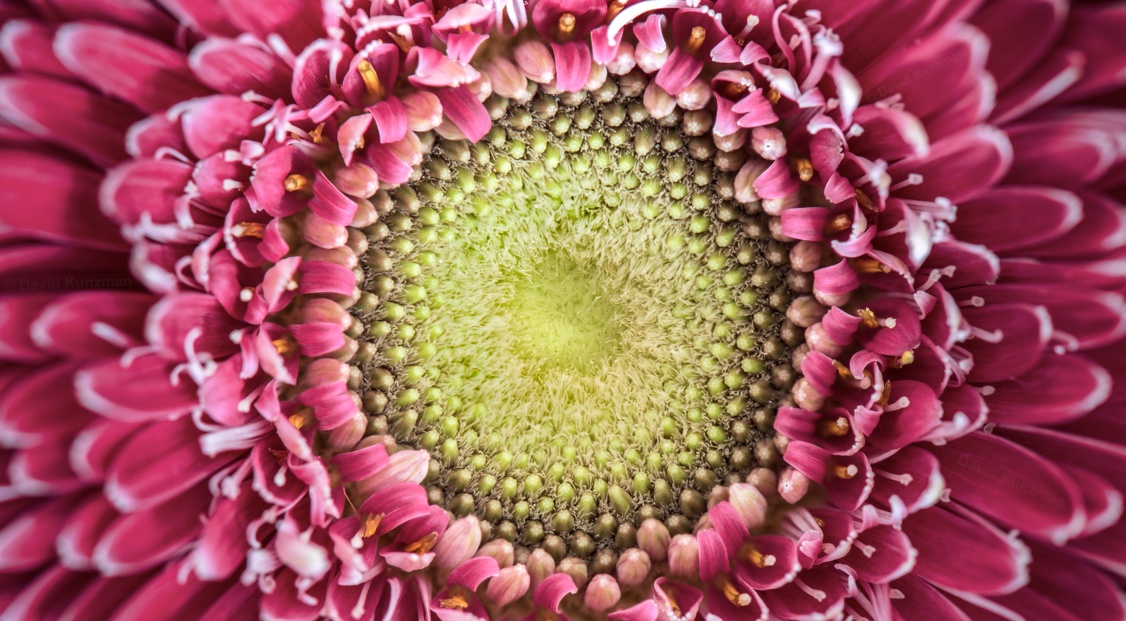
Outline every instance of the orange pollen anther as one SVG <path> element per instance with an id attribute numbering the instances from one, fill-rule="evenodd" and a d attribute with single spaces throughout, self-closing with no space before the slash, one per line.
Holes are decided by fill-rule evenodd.
<path id="1" fill-rule="evenodd" d="M 449 609 L 464 610 L 469 607 L 468 601 L 462 595 L 455 595 L 451 597 L 439 600 L 439 604 L 442 608 Z"/>
<path id="2" fill-rule="evenodd" d="M 378 514 L 374 515 L 369 515 L 364 518 L 363 527 L 363 538 L 369 538 L 375 535 L 379 527 L 384 516 L 383 514 Z"/>
<path id="3" fill-rule="evenodd" d="M 892 268 L 874 259 L 865 257 L 853 260 L 852 265 L 858 272 L 871 274 L 880 273 L 890 273 Z"/>
<path id="4" fill-rule="evenodd" d="M 303 428 L 311 422 L 310 410 L 304 409 L 292 415 L 288 419 L 293 426 L 299 430 Z"/>
<path id="5" fill-rule="evenodd" d="M 383 88 L 379 77 L 371 62 L 365 59 L 358 62 L 357 69 L 365 85 L 367 92 L 374 97 L 378 98 L 383 96 Z"/>
<path id="6" fill-rule="evenodd" d="M 878 328 L 880 325 L 878 320 L 874 312 L 867 308 L 865 308 L 858 311 L 858 315 L 865 327 L 873 329 Z"/>
<path id="7" fill-rule="evenodd" d="M 881 394 L 877 402 L 881 407 L 887 406 L 890 400 L 891 392 L 891 381 L 886 381 L 881 391 Z"/>
<path id="8" fill-rule="evenodd" d="M 405 551 L 412 554 L 423 555 L 429 552 L 437 542 L 438 537 L 437 533 L 430 533 L 421 539 L 405 547 Z"/>
<path id="9" fill-rule="evenodd" d="M 872 211 L 876 209 L 867 194 L 859 189 L 856 189 L 855 192 L 856 198 L 859 204 L 867 210 Z"/>
<path id="10" fill-rule="evenodd" d="M 281 338 L 271 341 L 278 354 L 284 356 L 296 351 L 296 343 L 292 340 L 288 338 Z"/>
<path id="11" fill-rule="evenodd" d="M 814 169 L 810 160 L 806 158 L 799 158 L 796 162 L 796 167 L 800 180 L 804 182 L 808 181 L 813 177 Z"/>
<path id="12" fill-rule="evenodd" d="M 626 7 L 628 0 L 612 0 L 608 5 L 607 16 L 604 22 L 608 24 Z"/>
<path id="13" fill-rule="evenodd" d="M 575 15 L 569 12 L 561 14 L 558 20 L 558 35 L 563 36 L 569 35 L 574 31 L 577 21 Z"/>
<path id="14" fill-rule="evenodd" d="M 839 376 L 843 379 L 855 379 L 850 369 L 845 365 L 837 360 L 833 360 L 833 364 Z"/>
<path id="15" fill-rule="evenodd" d="M 768 90 L 767 95 L 766 95 L 769 102 L 773 105 L 777 104 L 780 101 L 782 96 L 780 92 L 773 88 Z"/>
<path id="16" fill-rule="evenodd" d="M 906 350 L 900 355 L 899 362 L 901 366 L 905 366 L 911 364 L 915 361 L 915 355 L 913 350 Z"/>
<path id="17" fill-rule="evenodd" d="M 730 580 L 726 580 L 723 585 L 723 593 L 727 600 L 735 606 L 742 607 L 748 606 L 752 600 L 751 596 L 738 590 Z"/>
<path id="18" fill-rule="evenodd" d="M 859 471 L 858 467 L 854 465 L 838 465 L 833 467 L 833 474 L 838 478 L 847 480 L 851 479 L 857 475 Z"/>
<path id="19" fill-rule="evenodd" d="M 309 188 L 311 184 L 311 182 L 309 178 L 303 175 L 294 173 L 287 176 L 284 182 L 284 187 L 287 192 L 296 192 L 303 191 Z"/>
<path id="20" fill-rule="evenodd" d="M 231 233 L 237 238 L 244 238 L 249 237 L 262 239 L 266 228 L 264 224 L 255 222 L 241 222 L 231 228 Z"/>
<path id="21" fill-rule="evenodd" d="M 688 40 L 684 46 L 686 52 L 693 54 L 700 50 L 706 40 L 707 32 L 705 28 L 701 26 L 694 26 L 690 32 Z"/>
<path id="22" fill-rule="evenodd" d="M 757 567 L 761 568 L 770 567 L 774 565 L 777 559 L 772 555 L 764 555 L 752 546 L 748 546 L 747 550 L 745 554 L 745 558 Z"/>
<path id="23" fill-rule="evenodd" d="M 734 82 L 725 82 L 717 88 L 718 92 L 730 99 L 736 99 L 748 91 L 748 86 L 742 83 Z"/>
<path id="24" fill-rule="evenodd" d="M 842 213 L 833 217 L 826 225 L 824 230 L 827 235 L 834 235 L 846 231 L 852 226 L 852 220 L 847 214 Z"/>
<path id="25" fill-rule="evenodd" d="M 847 419 L 842 416 L 834 420 L 823 420 L 818 425 L 820 434 L 824 437 L 842 437 L 849 433 L 850 427 Z"/>
<path id="26" fill-rule="evenodd" d="M 309 132 L 309 136 L 315 144 L 323 144 L 325 141 L 323 135 L 325 124 L 321 123 L 313 130 Z"/>

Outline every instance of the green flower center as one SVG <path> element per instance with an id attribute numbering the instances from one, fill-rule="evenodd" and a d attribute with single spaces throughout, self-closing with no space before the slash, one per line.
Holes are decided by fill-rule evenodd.
<path id="1" fill-rule="evenodd" d="M 545 547 L 554 554 L 591 555 L 603 542 L 630 545 L 630 533 L 645 517 L 663 518 L 675 532 L 688 531 L 704 510 L 709 489 L 729 478 L 740 478 L 766 458 L 754 446 L 768 440 L 773 407 L 795 378 L 781 329 L 790 294 L 784 283 L 786 248 L 769 237 L 765 216 L 750 214 L 719 191 L 731 178 L 676 128 L 647 118 L 637 100 L 613 98 L 567 106 L 545 94 L 526 107 L 511 107 L 481 144 L 438 141 L 417 181 L 376 198 L 389 212 L 368 233 L 374 242 L 364 261 L 366 301 L 355 312 L 367 327 L 366 410 L 401 443 L 432 451 L 431 498 L 460 516 L 475 511 L 493 535 Z"/>

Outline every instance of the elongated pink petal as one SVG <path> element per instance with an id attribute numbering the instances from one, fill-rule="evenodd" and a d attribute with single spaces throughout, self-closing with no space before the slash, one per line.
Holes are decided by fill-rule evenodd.
<path id="1" fill-rule="evenodd" d="M 56 35 L 54 50 L 60 61 L 77 76 L 109 95 L 132 104 L 145 112 L 159 112 L 183 101 L 208 94 L 210 90 L 198 83 L 189 68 L 184 54 L 151 39 L 116 27 L 91 23 L 73 23 L 62 26 Z"/>

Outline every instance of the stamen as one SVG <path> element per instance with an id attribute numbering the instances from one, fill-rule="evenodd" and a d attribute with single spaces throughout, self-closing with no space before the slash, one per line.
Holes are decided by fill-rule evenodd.
<path id="1" fill-rule="evenodd" d="M 850 430 L 849 423 L 845 417 L 840 417 L 834 420 L 824 420 L 819 423 L 819 431 L 822 436 L 827 437 L 842 437 L 848 434 Z"/>
<path id="2" fill-rule="evenodd" d="M 364 518 L 362 534 L 363 534 L 363 538 L 369 538 L 375 535 L 384 516 L 383 514 L 378 514 L 374 515 L 369 515 Z"/>
<path id="3" fill-rule="evenodd" d="M 285 356 L 296 351 L 296 343 L 291 339 L 287 337 L 272 340 L 273 346 L 279 355 Z"/>
<path id="4" fill-rule="evenodd" d="M 813 178 L 814 170 L 813 166 L 810 160 L 806 158 L 799 158 L 796 162 L 796 166 L 799 177 L 801 181 L 806 182 Z"/>
<path id="5" fill-rule="evenodd" d="M 707 32 L 705 28 L 701 26 L 694 26 L 690 32 L 689 39 L 684 45 L 684 50 L 690 54 L 694 54 L 698 52 L 706 40 Z"/>
<path id="6" fill-rule="evenodd" d="M 858 311 L 858 315 L 865 327 L 872 329 L 880 327 L 880 323 L 874 312 L 867 308 L 865 308 Z"/>
<path id="7" fill-rule="evenodd" d="M 744 557 L 757 567 L 762 568 L 770 567 L 774 566 L 777 560 L 774 555 L 764 555 L 752 546 L 748 546 L 748 549 Z"/>
<path id="8" fill-rule="evenodd" d="M 577 21 L 574 14 L 568 12 L 561 15 L 558 20 L 558 35 L 561 37 L 567 37 L 573 33 Z"/>
<path id="9" fill-rule="evenodd" d="M 289 419 L 290 423 L 299 430 L 305 427 L 312 421 L 311 410 L 307 408 L 305 408 L 290 416 Z"/>
<path id="10" fill-rule="evenodd" d="M 776 105 L 781 99 L 782 95 L 778 90 L 772 88 L 768 90 L 766 97 L 767 96 L 768 101 L 773 105 Z"/>
<path id="11" fill-rule="evenodd" d="M 833 217 L 825 226 L 824 231 L 827 235 L 835 235 L 850 229 L 852 225 L 852 220 L 847 214 L 842 213 Z"/>
<path id="12" fill-rule="evenodd" d="M 866 257 L 862 257 L 853 260 L 852 265 L 854 269 L 862 273 L 872 274 L 879 273 L 890 273 L 892 268 L 874 259 Z"/>
<path id="13" fill-rule="evenodd" d="M 848 366 L 845 365 L 837 360 L 832 360 L 833 364 L 838 374 L 842 379 L 846 379 L 850 380 L 855 378 Z"/>
<path id="14" fill-rule="evenodd" d="M 886 407 L 889 403 L 891 392 L 891 381 L 885 381 L 879 398 L 876 403 L 882 407 Z"/>
<path id="15" fill-rule="evenodd" d="M 857 465 L 850 465 L 846 466 L 842 465 L 833 466 L 832 473 L 838 478 L 848 480 L 854 478 L 859 472 Z"/>
<path id="16" fill-rule="evenodd" d="M 311 183 L 309 178 L 300 174 L 294 173 L 286 177 L 284 184 L 284 186 L 287 192 L 294 192 L 305 191 L 310 187 Z"/>
<path id="17" fill-rule="evenodd" d="M 316 144 L 324 144 L 325 140 L 323 135 L 325 126 L 325 124 L 321 123 L 313 130 L 309 134 L 310 139 Z"/>
<path id="18" fill-rule="evenodd" d="M 440 599 L 439 604 L 443 609 L 466 610 L 469 606 L 468 602 L 462 595 L 455 595 L 449 598 Z"/>
<path id="19" fill-rule="evenodd" d="M 377 99 L 382 97 L 384 93 L 380 79 L 372 64 L 365 59 L 358 62 L 357 69 L 365 85 L 367 92 L 372 96 Z"/>
<path id="20" fill-rule="evenodd" d="M 626 6 L 629 0 L 613 0 L 608 4 L 607 15 L 604 23 L 609 24 Z"/>
<path id="21" fill-rule="evenodd" d="M 406 552 L 419 555 L 423 555 L 429 552 L 437 542 L 438 537 L 437 533 L 430 533 L 421 539 L 408 545 L 404 549 Z"/>
<path id="22" fill-rule="evenodd" d="M 915 355 L 913 350 L 907 350 L 902 353 L 900 357 L 892 361 L 891 366 L 893 368 L 901 368 L 904 366 L 911 364 L 915 361 Z"/>
<path id="23" fill-rule="evenodd" d="M 874 205 L 871 201 L 867 194 L 858 188 L 855 191 L 856 198 L 859 204 L 865 209 L 870 211 L 874 211 L 875 209 Z"/>
<path id="24" fill-rule="evenodd" d="M 749 605 L 752 600 L 751 596 L 738 590 L 734 584 L 729 579 L 724 581 L 723 588 L 724 595 L 729 602 L 738 607 L 744 607 Z"/>
<path id="25" fill-rule="evenodd" d="M 252 237 L 262 239 L 265 229 L 265 225 L 257 222 L 241 222 L 231 228 L 231 233 L 237 238 Z"/>

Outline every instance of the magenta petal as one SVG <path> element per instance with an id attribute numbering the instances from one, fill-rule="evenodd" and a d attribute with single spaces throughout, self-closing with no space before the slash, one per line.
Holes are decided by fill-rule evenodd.
<path id="1" fill-rule="evenodd" d="M 903 523 L 903 530 L 918 551 L 918 559 L 914 574 L 938 586 L 972 593 L 999 594 L 1012 592 L 1027 582 L 1029 555 L 1027 548 L 1015 538 L 1007 537 L 980 519 L 969 515 L 959 515 L 945 508 L 935 507 L 914 514 Z M 972 563 L 963 562 L 969 558 L 975 559 Z"/>
<path id="2" fill-rule="evenodd" d="M 533 599 L 536 606 L 558 613 L 560 604 L 563 598 L 568 595 L 577 593 L 578 589 L 570 575 L 562 573 L 557 573 L 546 578 L 536 587 Z"/>
<path id="3" fill-rule="evenodd" d="M 462 87 L 440 89 L 436 93 L 441 103 L 444 115 L 460 129 L 471 142 L 477 142 L 487 133 L 492 126 L 492 122 L 485 108 L 467 87 Z M 381 173 L 380 178 L 384 178 Z"/>
<path id="4" fill-rule="evenodd" d="M 1044 308 L 1013 304 L 992 304 L 979 308 L 963 308 L 963 314 L 978 336 L 962 345 L 973 355 L 973 368 L 967 375 L 968 380 L 977 383 L 989 383 L 1015 379 L 1039 364 L 1042 352 L 1052 335 L 1052 325 L 1050 316 Z"/>
<path id="5" fill-rule="evenodd" d="M 346 482 L 358 481 L 373 475 L 388 463 L 388 458 L 386 447 L 381 444 L 374 444 L 367 447 L 346 453 L 339 454 L 332 460 L 340 475 L 341 479 Z"/>
<path id="6" fill-rule="evenodd" d="M 127 247 L 123 242 L 115 224 L 89 211 L 91 206 L 97 202 L 97 188 L 101 176 L 86 168 L 68 163 L 64 160 L 29 151 L 5 150 L 0 152 L 0 238 L 13 239 L 38 239 L 66 244 L 111 250 L 123 250 Z"/>
<path id="7" fill-rule="evenodd" d="M 246 559 L 246 555 L 250 547 L 248 540 L 248 527 L 266 511 L 267 505 L 259 495 L 243 492 L 235 499 L 224 497 L 220 498 L 206 521 L 197 546 L 191 553 L 194 572 L 200 579 L 213 581 L 223 580 L 231 576 Z"/>
<path id="8" fill-rule="evenodd" d="M 397 98 L 389 98 L 368 108 L 379 132 L 379 138 L 381 143 L 391 143 L 400 141 L 405 137 L 408 129 L 408 118 L 406 109 L 402 101 Z"/>
<path id="9" fill-rule="evenodd" d="M 714 530 L 702 530 L 696 535 L 699 547 L 699 557 L 700 577 L 705 581 L 709 581 L 722 572 L 726 572 L 731 562 L 722 536 Z"/>
<path id="10" fill-rule="evenodd" d="M 254 43 L 218 38 L 209 38 L 192 49 L 188 63 L 198 80 L 219 92 L 232 95 L 240 95 L 248 91 L 271 98 L 282 98 L 289 94 L 291 79 L 291 70 L 269 49 Z"/>
<path id="11" fill-rule="evenodd" d="M 72 512 L 66 525 L 59 534 L 56 540 L 56 546 L 62 564 L 69 568 L 79 570 L 88 570 L 93 568 L 93 560 L 94 550 L 104 531 L 121 515 L 104 496 L 99 495 L 91 498 Z"/>
<path id="12" fill-rule="evenodd" d="M 890 600 L 898 618 L 924 621 L 970 621 L 969 617 L 948 600 L 945 596 L 926 581 L 911 574 L 893 583 L 892 587 L 902 592 L 904 597 Z"/>
<path id="13" fill-rule="evenodd" d="M 29 578 L 17 583 L 19 589 L 13 589 L 6 583 L 7 590 L 16 591 L 4 598 L 5 610 L 5 617 L 12 619 L 40 619 L 57 618 L 61 611 L 77 593 L 83 590 L 92 579 L 89 574 L 70 571 L 60 565 L 44 569 L 39 575 L 29 574 Z"/>
<path id="14" fill-rule="evenodd" d="M 260 140 L 263 133 L 262 127 L 252 125 L 255 119 L 267 111 L 261 107 L 235 96 L 225 95 L 218 95 L 188 102 L 181 118 L 186 143 L 193 155 L 201 159 L 228 149 L 237 150 L 243 140 Z"/>
<path id="15" fill-rule="evenodd" d="M 1086 524 L 1082 497 L 1077 485 L 1060 469 L 1034 453 L 1014 443 L 979 431 L 933 451 L 942 462 L 942 472 L 950 487 L 953 499 L 997 520 L 1025 532 L 1041 535 L 1060 543 L 1079 534 Z"/>
<path id="16" fill-rule="evenodd" d="M 733 557 L 750 534 L 748 529 L 742 518 L 730 502 L 725 501 L 717 504 L 709 509 L 708 514 L 716 533 L 720 535 L 729 555 Z"/>
<path id="17" fill-rule="evenodd" d="M 925 157 L 930 147 L 928 135 L 922 123 L 913 115 L 902 109 L 872 105 L 859 107 L 854 115 L 854 121 L 865 129 L 860 136 L 849 138 L 848 145 L 851 151 L 873 158 L 883 158 L 894 160 L 910 156 Z"/>
<path id="18" fill-rule="evenodd" d="M 350 295 L 355 287 L 355 276 L 350 269 L 340 265 L 319 261 L 307 261 L 301 265 L 298 290 L 298 294 L 329 294 Z"/>
<path id="19" fill-rule="evenodd" d="M 675 47 L 657 74 L 655 80 L 658 85 L 672 95 L 677 95 L 684 91 L 703 69 L 704 61 L 691 54 L 685 52 L 679 47 Z"/>
<path id="20" fill-rule="evenodd" d="M 155 356 L 144 356 L 132 361 L 127 366 L 115 359 L 99 361 L 85 366 L 75 375 L 74 384 L 78 400 L 83 406 L 108 418 L 130 422 L 138 422 L 174 418 L 187 413 L 198 403 L 195 387 L 185 380 L 180 381 L 178 385 L 172 384 L 169 378 L 173 365 Z"/>
<path id="21" fill-rule="evenodd" d="M 340 226 L 346 226 L 350 224 L 357 209 L 356 203 L 346 197 L 325 177 L 323 172 L 318 171 L 315 178 L 313 188 L 314 195 L 308 204 L 313 213 L 331 223 Z"/>
<path id="22" fill-rule="evenodd" d="M 958 206 L 958 217 L 950 226 L 960 240 L 985 245 L 995 252 L 1027 248 L 1056 238 L 1075 227 L 1083 217 L 1083 203 L 1073 193 L 1048 187 L 1027 186 L 1023 187 L 1002 187 Z"/>
<path id="23" fill-rule="evenodd" d="M 990 119 L 995 125 L 1004 125 L 1027 114 L 1059 96 L 1080 80 L 1086 60 L 1081 53 L 1071 49 L 1055 49 L 1047 58 L 1040 60 L 1035 68 L 1017 83 L 1009 87 L 999 96 Z"/>
<path id="24" fill-rule="evenodd" d="M 832 295 L 848 294 L 858 288 L 861 284 L 859 278 L 846 259 L 842 259 L 838 264 L 814 270 L 814 290 L 821 293 Z"/>
<path id="25" fill-rule="evenodd" d="M 143 429 L 131 437 L 111 464 L 107 476 L 105 494 L 123 512 L 146 510 L 180 494 L 209 476 L 231 460 L 230 454 L 218 458 L 205 456 L 200 449 L 200 433 L 188 417 L 177 421 L 156 423 Z"/>
<path id="26" fill-rule="evenodd" d="M 140 117 L 133 109 L 75 85 L 47 78 L 27 76 L 5 76 L 0 79 L 0 98 L 5 104 L 0 116 L 11 124 L 48 142 L 73 151 L 87 158 L 98 166 L 109 167 L 125 158 L 124 138 L 127 128 Z"/>
<path id="27" fill-rule="evenodd" d="M 205 483 L 163 504 L 144 511 L 123 516 L 108 528 L 95 548 L 94 563 L 103 574 L 112 576 L 131 573 L 156 566 L 177 554 L 197 538 L 203 527 L 200 518 L 206 511 L 213 496 Z"/>
<path id="28" fill-rule="evenodd" d="M 892 381 L 888 404 L 879 419 L 879 423 L 868 437 L 873 446 L 889 449 L 900 449 L 921 439 L 941 423 L 942 406 L 933 390 L 925 384 L 911 380 Z"/>
<path id="29" fill-rule="evenodd" d="M 783 198 L 795 193 L 799 189 L 798 181 L 791 173 L 787 162 L 782 159 L 774 161 L 753 183 L 753 187 L 760 197 L 766 199 Z"/>
<path id="30" fill-rule="evenodd" d="M 772 589 L 791 582 L 801 569 L 797 547 L 794 541 L 788 537 L 769 535 L 754 538 L 751 544 L 756 555 L 753 556 L 753 562 L 738 561 L 735 577 L 741 585 L 748 589 L 760 591 Z"/>
<path id="31" fill-rule="evenodd" d="M 938 459 L 930 453 L 914 445 L 899 450 L 888 458 L 874 465 L 876 477 L 871 499 L 887 507 L 894 507 L 899 504 L 909 513 L 914 513 L 923 508 L 929 507 L 938 503 L 946 487 Z"/>
<path id="32" fill-rule="evenodd" d="M 843 609 L 847 592 L 843 573 L 835 569 L 821 568 L 802 572 L 792 583 L 773 590 L 760 592 L 764 603 L 771 613 L 785 619 L 813 621 L 819 619 L 837 619 Z"/>
<path id="33" fill-rule="evenodd" d="M 921 183 L 896 190 L 895 195 L 900 198 L 932 200 L 936 197 L 944 197 L 956 203 L 978 196 L 1001 179 L 1010 168 L 1014 150 L 1005 134 L 993 128 L 979 126 L 957 135 L 946 138 L 934 144 L 928 155 L 921 157 L 912 157 L 893 164 L 887 171 L 893 179 L 904 180 L 911 174 L 921 175 Z"/>
<path id="34" fill-rule="evenodd" d="M 31 445 L 63 438 L 77 432 L 94 418 L 79 405 L 72 391 L 58 389 L 72 384 L 75 368 L 72 363 L 40 367 L 23 374 L 0 394 L 0 437 L 7 446 Z"/>
<path id="35" fill-rule="evenodd" d="M 55 539 L 78 504 L 80 499 L 76 496 L 64 496 L 59 498 L 36 502 L 19 513 L 0 527 L 0 569 L 6 573 L 24 572 L 42 567 L 55 558 Z"/>
<path id="36" fill-rule="evenodd" d="M 276 585 L 273 591 L 264 595 L 261 601 L 260 618 L 267 621 L 314 621 L 320 617 L 320 611 L 325 598 L 328 580 L 320 580 L 309 590 L 308 599 L 299 597 L 299 590 L 296 584 L 298 577 L 292 570 L 284 569 L 276 575 Z"/>
<path id="37" fill-rule="evenodd" d="M 501 569 L 494 558 L 486 556 L 479 556 L 464 562 L 451 572 L 447 580 L 447 584 L 464 586 L 475 591 L 484 581 L 497 575 Z"/>
<path id="38" fill-rule="evenodd" d="M 857 578 L 874 583 L 885 583 L 903 576 L 910 572 L 914 565 L 916 553 L 907 536 L 892 526 L 880 525 L 864 531 L 853 542 L 851 551 L 841 562 L 856 572 Z"/>
<path id="39" fill-rule="evenodd" d="M 1037 366 L 1019 378 L 993 385 L 993 391 L 985 397 L 990 410 L 990 420 L 1006 424 L 1026 424 L 1057 423 L 1076 419 L 1103 403 L 1109 396 L 1112 384 L 1111 376 L 1104 369 L 1077 356 L 1045 355 Z"/>
<path id="40" fill-rule="evenodd" d="M 210 90 L 198 83 L 189 68 L 184 54 L 146 37 L 115 27 L 90 23 L 73 23 L 62 26 L 56 36 L 54 49 L 60 61 L 79 77 L 107 94 L 131 103 L 142 110 L 151 113 L 161 111 L 183 101 L 209 94 Z"/>
<path id="41" fill-rule="evenodd" d="M 0 31 L 0 55 L 14 69 L 22 73 L 38 73 L 69 80 L 74 76 L 58 60 L 53 50 L 54 27 L 37 21 L 20 19 L 14 19 L 7 22 Z"/>

